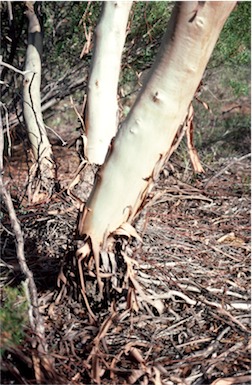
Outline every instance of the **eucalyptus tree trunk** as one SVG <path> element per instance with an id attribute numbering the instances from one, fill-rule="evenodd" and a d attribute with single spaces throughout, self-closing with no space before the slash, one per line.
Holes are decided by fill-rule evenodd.
<path id="1" fill-rule="evenodd" d="M 104 285 L 106 278 L 111 281 L 114 288 L 119 291 L 118 282 L 115 277 L 119 266 L 115 267 L 115 256 L 118 252 L 118 241 L 119 237 L 137 237 L 136 232 L 132 226 L 133 220 L 144 205 L 146 199 L 164 163 L 168 159 L 176 144 L 176 136 L 184 122 L 190 105 L 223 26 L 226 20 L 237 2 L 186 1 L 176 3 L 158 55 L 148 78 L 131 110 L 110 147 L 110 151 L 105 162 L 98 171 L 93 189 L 84 209 L 80 216 L 78 228 L 80 238 L 84 240 L 77 251 L 78 264 L 82 293 L 86 304 L 88 294 L 85 286 L 89 276 L 96 276 L 101 296 L 104 292 Z M 128 285 L 139 289 L 131 273 L 132 269 L 128 267 L 122 287 L 127 288 L 127 279 L 132 281 Z M 129 260 L 123 250 L 122 254 L 125 264 L 129 267 Z"/>
<path id="2" fill-rule="evenodd" d="M 37 183 L 37 192 L 42 189 L 50 193 L 55 183 L 55 165 L 53 158 L 52 148 L 48 139 L 43 119 L 41 108 L 41 98 L 40 94 L 41 76 L 42 35 L 41 28 L 38 18 L 34 10 L 33 2 L 26 2 L 26 13 L 28 20 L 28 45 L 26 53 L 25 69 L 26 75 L 24 76 L 23 87 L 23 111 L 25 123 L 35 162 L 31 173 L 33 180 L 36 175 Z"/>
<path id="3" fill-rule="evenodd" d="M 90 163 L 103 164 L 111 140 L 116 134 L 118 122 L 118 114 L 117 91 L 121 60 L 121 56 L 126 36 L 126 30 L 129 13 L 133 1 L 105 1 L 103 4 L 102 15 L 95 32 L 95 41 L 93 57 L 93 61 L 91 67 L 91 72 L 88 83 L 87 97 L 87 101 L 84 118 L 87 138 L 87 143 L 85 155 Z"/>

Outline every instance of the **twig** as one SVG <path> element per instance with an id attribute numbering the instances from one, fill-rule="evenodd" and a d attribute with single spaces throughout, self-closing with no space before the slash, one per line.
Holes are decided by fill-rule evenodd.
<path id="1" fill-rule="evenodd" d="M 34 72 L 30 70 L 22 71 L 9 64 L 2 61 L 2 55 L 0 55 L 0 66 L 4 66 L 5 67 L 13 70 L 13 71 L 18 73 L 22 75 L 23 76 L 24 76 L 29 73 L 30 73 Z"/>
<path id="2" fill-rule="evenodd" d="M 216 349 L 218 345 L 223 338 L 230 330 L 231 329 L 229 325 L 228 327 L 221 331 L 215 340 L 211 340 L 213 341 L 204 349 L 195 353 L 194 358 L 199 357 L 203 358 L 202 357 L 206 358 L 210 356 Z"/>
<path id="3" fill-rule="evenodd" d="M 237 159 L 235 159 L 231 162 L 225 167 L 216 174 L 209 179 L 204 186 L 204 189 L 206 189 L 212 180 L 217 178 L 221 175 L 234 164 L 243 160 L 247 158 L 251 157 L 251 153 L 249 153 Z"/>
<path id="4" fill-rule="evenodd" d="M 57 138 L 62 142 L 62 146 L 66 146 L 67 144 L 67 143 L 54 129 L 49 126 L 45 124 L 44 125 L 46 129 L 47 127 L 47 129 L 52 131 Z"/>
<path id="5" fill-rule="evenodd" d="M 251 381 L 251 376 L 249 375 L 241 375 L 243 376 L 229 377 L 220 378 L 211 383 L 211 385 L 224 385 L 241 384 L 239 385 L 246 383 L 250 383 Z"/>
<path id="6" fill-rule="evenodd" d="M 80 20 L 78 25 L 80 26 L 81 24 L 81 22 L 85 22 L 86 17 L 88 12 L 89 12 L 89 8 L 91 3 L 91 1 L 88 1 L 85 11 Z"/>
<path id="7" fill-rule="evenodd" d="M 10 158 L 11 155 L 11 140 L 10 131 L 9 122 L 8 111 L 5 105 L 1 102 L 0 103 L 0 108 L 2 107 L 4 109 L 5 113 L 6 129 L 7 136 L 8 140 L 8 154 Z"/>
<path id="8" fill-rule="evenodd" d="M 72 96 L 70 96 L 70 102 L 77 116 L 80 121 L 84 132 L 85 132 L 85 125 L 84 120 L 76 107 L 73 100 Z M 83 110 L 84 112 L 84 108 L 86 103 L 86 98 L 84 98 L 84 103 Z"/>

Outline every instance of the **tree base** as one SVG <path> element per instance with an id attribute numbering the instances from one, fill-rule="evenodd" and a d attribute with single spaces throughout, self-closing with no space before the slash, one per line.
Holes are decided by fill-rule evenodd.
<path id="1" fill-rule="evenodd" d="M 138 282 L 137 275 L 138 263 L 131 258 L 135 247 L 133 243 L 130 245 L 129 240 L 124 237 L 118 237 L 115 241 L 113 245 L 114 250 L 109 252 L 99 251 L 99 271 L 97 275 L 94 253 L 91 247 L 91 241 L 87 240 L 81 248 L 82 252 L 78 254 L 79 247 L 71 251 L 67 256 L 58 278 L 58 285 L 61 289 L 58 297 L 58 301 L 66 294 L 73 296 L 76 301 L 83 303 L 94 323 L 100 314 L 107 311 L 112 306 L 119 310 L 129 310 L 137 312 L 142 308 L 146 308 L 153 314 L 162 313 L 163 309 L 163 303 L 159 300 L 153 300 L 148 294 L 143 286 Z"/>

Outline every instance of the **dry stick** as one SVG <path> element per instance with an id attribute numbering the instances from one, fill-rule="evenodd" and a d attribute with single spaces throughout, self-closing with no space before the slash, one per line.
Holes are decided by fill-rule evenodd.
<path id="1" fill-rule="evenodd" d="M 239 385 L 246 383 L 250 383 L 251 381 L 251 376 L 249 375 L 243 375 L 245 376 L 240 376 L 219 378 L 210 384 L 213 385 L 224 385 L 241 384 Z"/>
<path id="2" fill-rule="evenodd" d="M 16 72 L 22 75 L 22 76 L 26 76 L 25 75 L 32 72 L 31 70 L 26 70 L 24 71 L 20 70 L 13 66 L 9 64 L 2 61 L 2 55 L 0 55 L 0 66 L 3 66 L 12 70 L 15 72 Z"/>
<path id="3" fill-rule="evenodd" d="M 5 105 L 1 102 L 0 103 L 0 108 L 2 107 L 4 109 L 5 113 L 6 128 L 6 132 L 8 141 L 8 155 L 10 158 L 11 154 L 11 140 L 10 131 L 9 122 L 8 111 Z"/>
<path id="4" fill-rule="evenodd" d="M 34 333 L 35 341 L 34 348 L 37 347 L 38 352 L 46 356 L 46 349 L 44 327 L 43 319 L 39 312 L 37 289 L 34 280 L 32 271 L 29 268 L 26 262 L 24 251 L 24 240 L 20 224 L 16 215 L 11 197 L 5 186 L 3 179 L 4 170 L 3 165 L 4 138 L 3 133 L 2 118 L 0 113 L 0 191 L 9 214 L 12 228 L 16 238 L 16 248 L 17 256 L 22 273 L 25 275 L 26 279 L 25 283 L 26 295 L 29 306 L 29 319 L 31 327 Z M 40 366 L 37 363 L 35 370 L 36 380 L 40 383 L 42 379 Z"/>
<path id="5" fill-rule="evenodd" d="M 249 153 L 237 159 L 235 159 L 231 162 L 225 167 L 216 174 L 209 179 L 204 186 L 204 189 L 208 187 L 208 186 L 212 180 L 217 178 L 221 175 L 234 164 L 243 160 L 247 158 L 251 157 L 251 153 Z"/>
<path id="6" fill-rule="evenodd" d="M 75 81 L 73 80 L 70 85 L 66 88 L 62 89 L 60 87 L 67 75 L 66 73 L 63 80 L 63 77 L 57 81 L 55 88 L 44 95 L 41 102 L 42 103 L 41 110 L 43 114 L 46 111 L 51 108 L 61 100 L 85 84 L 86 76 L 80 78 Z M 18 117 L 14 117 L 10 118 L 10 128 L 14 128 L 18 123 L 23 122 L 23 118 L 21 112 L 20 112 Z M 33 71 L 23 71 L 17 70 L 14 66 L 10 68 L 24 76 L 27 72 L 28 73 Z M 9 64 L 1 62 L 1 55 L 0 57 L 0 66 L 10 66 Z"/>

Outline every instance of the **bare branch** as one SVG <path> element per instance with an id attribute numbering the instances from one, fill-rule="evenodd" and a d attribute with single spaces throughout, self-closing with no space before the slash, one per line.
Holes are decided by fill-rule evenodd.
<path id="1" fill-rule="evenodd" d="M 10 131 L 9 122 L 8 111 L 5 105 L 1 102 L 0 103 L 0 108 L 2 107 L 4 109 L 5 113 L 6 129 L 7 136 L 8 140 L 8 155 L 11 156 L 11 140 Z"/>
<path id="2" fill-rule="evenodd" d="M 211 177 L 206 183 L 204 187 L 205 190 L 213 180 L 217 178 L 225 172 L 232 166 L 236 163 L 248 158 L 251 157 L 251 153 L 249 153 L 237 159 L 235 159 L 222 169 L 216 174 Z"/>
<path id="3" fill-rule="evenodd" d="M 39 312 L 38 299 L 38 294 L 32 271 L 29 268 L 26 261 L 24 250 L 24 240 L 21 227 L 16 214 L 10 194 L 7 190 L 4 183 L 3 178 L 4 171 L 3 166 L 4 137 L 3 133 L 2 118 L 0 113 L 0 192 L 9 214 L 11 224 L 16 240 L 16 248 L 17 256 L 21 271 L 25 275 L 26 279 L 24 283 L 26 296 L 29 306 L 29 321 L 34 334 L 33 343 L 33 348 L 37 348 L 37 351 L 43 355 L 44 357 L 40 356 L 43 361 L 43 365 L 48 365 L 48 360 L 45 358 L 47 352 L 45 340 L 45 335 L 43 319 Z M 39 364 L 36 367 L 36 378 L 40 383 L 42 380 L 42 375 Z M 41 358 L 38 356 L 37 360 Z"/>
<path id="4" fill-rule="evenodd" d="M 34 71 L 28 70 L 22 71 L 9 64 L 2 61 L 2 55 L 0 55 L 0 66 L 2 66 L 10 69 L 22 75 L 23 76 L 24 76 L 29 73 L 31 73 Z"/>

